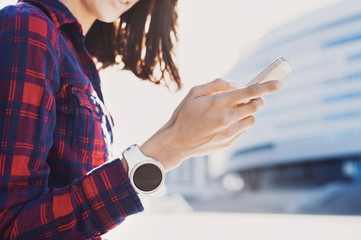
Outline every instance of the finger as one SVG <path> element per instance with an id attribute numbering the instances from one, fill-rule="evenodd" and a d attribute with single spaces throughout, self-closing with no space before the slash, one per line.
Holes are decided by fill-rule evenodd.
<path id="1" fill-rule="evenodd" d="M 239 121 L 238 121 L 230 126 L 225 130 L 225 134 L 226 138 L 231 139 L 238 135 L 242 132 L 245 131 L 251 127 L 255 124 L 255 119 L 253 115 L 251 115 Z"/>
<path id="2" fill-rule="evenodd" d="M 247 103 L 238 106 L 238 107 L 231 109 L 233 110 L 234 118 L 233 118 L 235 121 L 236 122 L 247 117 L 255 114 L 260 108 L 264 106 L 265 102 L 263 98 L 256 98 Z"/>
<path id="3" fill-rule="evenodd" d="M 273 81 L 269 81 L 264 83 L 252 85 L 246 88 L 239 89 L 229 92 L 223 94 L 227 100 L 227 104 L 230 106 L 234 106 L 241 103 L 247 102 L 253 99 L 261 97 L 261 96 L 279 91 L 282 87 L 283 86 L 282 82 L 275 80 Z"/>
<path id="4" fill-rule="evenodd" d="M 243 131 L 242 131 L 234 135 L 229 139 L 222 144 L 221 147 L 229 147 L 235 143 L 235 141 L 246 133 L 246 130 L 245 130 Z"/>
<path id="5" fill-rule="evenodd" d="M 229 145 L 233 145 L 235 142 L 237 140 L 247 132 L 247 130 L 244 130 L 242 131 L 237 134 L 230 140 Z"/>
<path id="6" fill-rule="evenodd" d="M 217 93 L 230 91 L 234 90 L 238 88 L 238 84 L 236 82 L 226 81 L 222 79 L 217 79 L 213 81 L 205 84 L 194 87 L 191 90 L 191 94 L 193 97 L 204 96 L 212 95 Z"/>

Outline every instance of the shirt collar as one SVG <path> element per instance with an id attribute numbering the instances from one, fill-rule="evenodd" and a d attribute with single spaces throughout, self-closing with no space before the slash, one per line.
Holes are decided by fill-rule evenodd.
<path id="1" fill-rule="evenodd" d="M 18 2 L 27 2 L 39 7 L 47 12 L 49 16 L 54 23 L 57 28 L 58 28 L 65 24 L 70 23 L 76 23 L 80 25 L 77 20 L 65 5 L 63 4 L 58 0 L 18 0 Z"/>

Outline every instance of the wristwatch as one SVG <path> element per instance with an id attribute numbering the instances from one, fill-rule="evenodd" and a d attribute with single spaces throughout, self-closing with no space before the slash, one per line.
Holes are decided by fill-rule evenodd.
<path id="1" fill-rule="evenodd" d="M 154 194 L 161 193 L 164 189 L 165 174 L 165 170 L 162 164 L 158 161 L 154 159 L 150 158 L 146 156 L 139 150 L 139 145 L 133 144 L 124 151 L 122 155 L 127 162 L 129 169 L 128 173 L 130 181 L 137 193 L 146 194 Z"/>

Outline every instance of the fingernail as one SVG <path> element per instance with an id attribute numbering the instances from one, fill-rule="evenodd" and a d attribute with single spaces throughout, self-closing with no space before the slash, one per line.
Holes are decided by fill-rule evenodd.
<path id="1" fill-rule="evenodd" d="M 238 87 L 239 86 L 238 82 L 232 81 L 228 81 L 229 85 L 233 87 Z"/>
<path id="2" fill-rule="evenodd" d="M 279 81 L 276 83 L 276 87 L 279 89 L 283 88 L 284 84 L 280 81 Z"/>
<path id="3" fill-rule="evenodd" d="M 262 107 L 266 104 L 266 100 L 263 98 L 259 98 L 261 99 Z"/>

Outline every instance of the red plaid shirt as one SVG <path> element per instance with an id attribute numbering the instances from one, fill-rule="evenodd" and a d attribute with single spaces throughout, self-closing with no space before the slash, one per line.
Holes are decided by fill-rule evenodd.
<path id="1" fill-rule="evenodd" d="M 0 11 L 0 193 L 0 239 L 89 239 L 100 235 L 119 224 L 129 215 L 143 210 L 140 200 L 132 187 L 119 159 L 111 160 L 110 146 L 112 141 L 111 122 L 103 104 L 99 76 L 92 60 L 85 48 L 81 26 L 67 8 L 57 0 L 24 0 L 13 6 L 8 6 Z"/>

